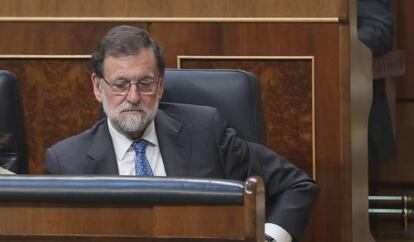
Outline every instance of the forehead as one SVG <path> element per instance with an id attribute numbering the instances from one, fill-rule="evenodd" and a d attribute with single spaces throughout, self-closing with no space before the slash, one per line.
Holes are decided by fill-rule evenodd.
<path id="1" fill-rule="evenodd" d="M 126 55 L 118 55 L 110 54 L 105 57 L 103 64 L 104 75 L 137 75 L 142 72 L 151 72 L 155 74 L 158 70 L 155 56 L 152 49 L 141 49 L 140 51 L 134 54 Z"/>

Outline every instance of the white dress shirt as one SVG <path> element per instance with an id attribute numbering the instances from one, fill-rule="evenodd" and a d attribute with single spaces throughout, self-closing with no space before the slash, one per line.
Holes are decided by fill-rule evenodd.
<path id="1" fill-rule="evenodd" d="M 112 126 L 111 122 L 107 118 L 108 122 L 109 132 L 112 139 L 113 144 L 118 166 L 119 175 L 124 175 L 135 176 L 135 157 L 136 157 L 134 149 L 131 146 L 134 140 L 129 139 L 119 132 Z M 146 149 L 146 156 L 149 162 L 154 175 L 155 176 L 166 176 L 164 165 L 160 151 L 157 137 L 155 129 L 154 121 L 153 120 L 146 129 L 143 134 L 141 138 L 149 142 L 149 144 Z"/>
<path id="2" fill-rule="evenodd" d="M 2 167 L 0 167 L 0 174 L 3 175 L 11 175 L 16 174 Z"/>
<path id="3" fill-rule="evenodd" d="M 269 235 L 270 236 L 278 242 L 291 242 L 292 240 L 291 236 L 290 235 L 286 230 L 279 226 L 275 224 L 269 223 L 265 223 L 265 234 Z"/>
<path id="4" fill-rule="evenodd" d="M 131 145 L 134 142 L 119 132 L 112 126 L 111 122 L 107 118 L 110 135 L 113 143 L 117 161 L 119 173 L 119 175 L 124 175 L 135 176 L 135 152 Z M 154 176 L 166 176 L 165 168 L 164 165 L 159 147 L 155 127 L 154 121 L 152 121 L 145 131 L 141 138 L 146 140 L 150 143 L 146 149 L 146 156 L 152 169 Z M 276 224 L 266 223 L 265 226 L 265 233 L 273 238 L 278 242 L 291 242 L 292 239 L 289 233 L 284 229 Z"/>

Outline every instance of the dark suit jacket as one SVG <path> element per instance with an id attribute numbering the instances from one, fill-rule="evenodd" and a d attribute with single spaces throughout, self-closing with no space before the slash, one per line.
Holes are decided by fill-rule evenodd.
<path id="1" fill-rule="evenodd" d="M 394 36 L 393 17 L 391 9 L 391 4 L 389 0 L 357 0 L 357 15 L 358 37 L 366 46 L 370 48 L 374 56 L 378 56 L 392 50 L 393 46 Z M 368 122 L 368 158 L 370 162 L 378 162 L 391 159 L 397 154 L 396 146 L 388 103 L 386 89 L 385 79 L 373 80 L 373 99 Z"/>
<path id="2" fill-rule="evenodd" d="M 295 241 L 299 240 L 304 229 L 318 192 L 318 188 L 306 174 L 264 146 L 246 141 L 237 137 L 234 130 L 227 127 L 226 122 L 220 118 L 216 109 L 202 106 L 163 103 L 155 118 L 155 125 L 159 144 L 167 176 L 181 177 L 223 178 L 243 180 L 250 176 L 257 175 L 264 177 L 268 208 L 267 221 L 279 225 L 288 231 Z M 118 174 L 116 158 L 106 119 L 103 119 L 87 131 L 59 142 L 47 150 L 45 165 L 47 172 L 55 174 Z"/>
<path id="3" fill-rule="evenodd" d="M 374 56 L 382 55 L 389 51 L 393 49 L 394 33 L 393 20 L 393 16 L 391 10 L 391 4 L 389 0 L 357 0 L 357 19 L 358 37 L 366 46 L 370 48 Z"/>

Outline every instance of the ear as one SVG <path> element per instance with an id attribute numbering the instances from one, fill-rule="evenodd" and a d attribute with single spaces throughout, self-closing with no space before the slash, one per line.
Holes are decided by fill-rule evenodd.
<path id="1" fill-rule="evenodd" d="M 163 75 L 159 77 L 159 82 L 158 95 L 158 99 L 159 101 L 162 97 L 164 90 L 164 81 L 165 75 Z"/>
<path id="2" fill-rule="evenodd" d="M 91 76 L 92 83 L 93 85 L 93 89 L 95 96 L 99 103 L 100 101 L 101 103 L 101 100 L 100 86 L 99 77 L 95 74 L 97 73 L 92 73 Z"/>

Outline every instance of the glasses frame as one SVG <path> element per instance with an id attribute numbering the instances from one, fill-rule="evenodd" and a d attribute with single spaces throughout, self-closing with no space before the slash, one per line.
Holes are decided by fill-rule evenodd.
<path id="1" fill-rule="evenodd" d="M 142 95 L 152 95 L 156 93 L 158 89 L 160 81 L 160 76 L 159 73 L 154 81 L 156 84 L 154 91 L 150 92 L 142 92 L 139 87 L 138 84 L 142 81 L 129 81 L 128 84 L 128 89 L 124 92 L 117 92 L 112 90 L 113 86 L 116 84 L 112 83 L 114 82 L 108 81 L 103 77 L 99 78 L 101 79 L 107 84 L 109 88 L 107 90 L 112 93 L 115 94 L 121 95 L 125 95 L 129 92 L 132 85 L 136 85 L 137 87 L 137 89 L 141 96 Z"/>

